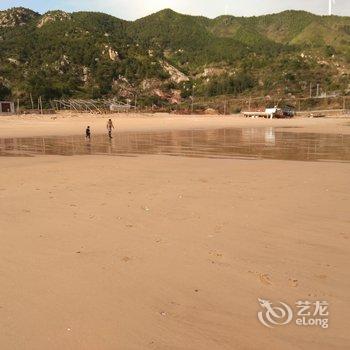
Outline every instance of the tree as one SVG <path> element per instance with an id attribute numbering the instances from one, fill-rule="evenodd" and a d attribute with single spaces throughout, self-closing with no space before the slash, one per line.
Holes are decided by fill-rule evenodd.
<path id="1" fill-rule="evenodd" d="M 11 89 L 3 84 L 4 83 L 0 83 L 0 100 L 5 100 L 10 98 L 11 94 Z"/>

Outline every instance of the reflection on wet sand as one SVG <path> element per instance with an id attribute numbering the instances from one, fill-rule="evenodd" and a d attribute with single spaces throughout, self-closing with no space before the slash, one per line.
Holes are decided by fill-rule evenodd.
<path id="1" fill-rule="evenodd" d="M 319 160 L 350 161 L 350 135 L 344 135 L 307 133 L 299 133 L 283 131 L 277 131 L 273 128 L 245 128 L 243 129 L 195 130 L 189 131 L 153 132 L 128 132 L 116 134 L 112 140 L 108 139 L 107 135 L 95 135 L 89 142 L 82 136 L 0 139 L 0 156 L 30 156 L 39 154 L 46 155 L 114 155 L 135 156 L 139 154 L 159 154 L 179 156 L 218 158 L 261 158 L 312 161 Z"/>

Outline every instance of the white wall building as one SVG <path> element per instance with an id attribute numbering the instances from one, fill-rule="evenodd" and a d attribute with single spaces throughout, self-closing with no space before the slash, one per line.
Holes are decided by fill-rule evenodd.
<path id="1" fill-rule="evenodd" d="M 11 114 L 15 113 L 15 107 L 13 102 L 7 101 L 0 101 L 0 114 Z"/>

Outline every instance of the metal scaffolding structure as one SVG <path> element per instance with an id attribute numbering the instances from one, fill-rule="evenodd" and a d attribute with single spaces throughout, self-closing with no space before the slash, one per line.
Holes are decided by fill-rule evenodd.
<path id="1" fill-rule="evenodd" d="M 60 99 L 58 100 L 52 100 L 51 103 L 53 109 L 60 110 L 74 110 L 78 112 L 83 112 L 103 114 L 109 112 L 127 112 L 135 108 L 127 103 L 121 102 L 114 99 L 89 100 L 77 99 Z"/>

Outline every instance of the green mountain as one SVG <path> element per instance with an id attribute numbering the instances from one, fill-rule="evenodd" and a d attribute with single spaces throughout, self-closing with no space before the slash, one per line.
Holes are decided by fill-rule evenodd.
<path id="1" fill-rule="evenodd" d="M 13 98 L 29 101 L 30 93 L 35 100 L 40 95 L 46 100 L 58 98 L 105 98 L 134 99 L 136 95 L 140 103 L 149 104 L 179 101 L 179 96 L 186 98 L 191 95 L 207 97 L 224 94 L 243 95 L 307 95 L 311 84 L 320 84 L 322 92 L 331 91 L 349 92 L 350 52 L 350 17 L 318 16 L 303 11 L 290 11 L 264 16 L 247 18 L 243 17 L 223 16 L 213 19 L 184 15 L 167 9 L 132 22 L 126 21 L 101 13 L 85 12 L 67 13 L 60 11 L 52 11 L 42 15 L 25 8 L 15 8 L 0 12 L 0 99 Z"/>

